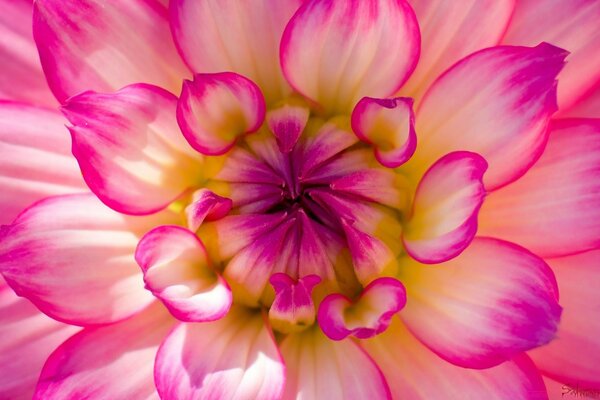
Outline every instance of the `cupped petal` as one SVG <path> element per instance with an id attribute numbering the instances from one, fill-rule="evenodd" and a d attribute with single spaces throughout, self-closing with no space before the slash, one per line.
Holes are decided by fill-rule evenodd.
<path id="1" fill-rule="evenodd" d="M 259 312 L 234 307 L 224 319 L 210 323 L 196 324 L 182 323 L 173 330 L 162 343 L 157 355 L 155 367 L 155 380 L 158 392 L 162 399 L 211 399 L 220 400 L 237 398 L 246 399 L 279 399 L 283 392 L 285 377 L 285 368 L 273 337 L 262 316 Z"/>
<path id="2" fill-rule="evenodd" d="M 311 296 L 314 287 L 321 282 L 321 278 L 317 275 L 308 275 L 296 280 L 293 279 L 284 273 L 274 273 L 269 280 L 275 291 L 275 298 L 269 310 L 269 320 L 274 329 L 280 332 L 287 333 L 302 330 L 310 326 L 315 322 L 316 314 L 314 303 Z"/>
<path id="3" fill-rule="evenodd" d="M 48 359 L 41 373 L 33 400 L 55 399 L 60 400 L 91 398 L 114 399 L 159 399 L 153 381 L 153 368 L 155 356 L 161 342 L 173 325 L 175 321 L 160 304 L 155 304 L 136 316 L 119 323 L 101 327 L 86 328 L 59 346 Z"/>
<path id="4" fill-rule="evenodd" d="M 194 72 L 216 73 L 226 71 L 231 71 L 246 76 L 259 85 L 269 104 L 286 97 L 291 91 L 284 79 L 279 66 L 279 42 L 285 26 L 303 0 L 292 0 L 240 2 L 236 0 L 170 0 L 170 7 L 172 32 L 183 57 Z"/>
<path id="5" fill-rule="evenodd" d="M 322 106 L 326 112 L 349 113 L 357 102 L 364 96 L 387 97 L 395 93 L 415 68 L 420 52 L 420 36 L 417 21 L 412 9 L 405 0 L 353 0 L 344 2 L 329 0 L 309 0 L 303 4 L 287 25 L 281 40 L 281 65 L 287 81 L 300 93 Z"/>
<path id="6" fill-rule="evenodd" d="M 471 242 L 477 232 L 477 223 L 478 213 L 486 194 L 483 183 L 483 176 L 488 164 L 479 154 L 468 152 L 453 152 L 443 157 L 430 167 L 419 183 L 413 202 L 413 212 L 403 232 L 403 242 L 408 253 L 417 260 L 424 263 L 440 263 L 458 256 Z"/>
<path id="7" fill-rule="evenodd" d="M 69 99 L 62 109 L 71 124 L 70 128 L 73 144 L 73 153 L 77 159 L 85 180 L 90 188 L 105 204 L 119 212 L 135 215 L 149 214 L 163 209 L 189 187 L 200 181 L 202 158 L 190 148 L 181 135 L 175 117 L 177 97 L 159 87 L 143 84 L 133 84 L 111 94 L 85 92 Z"/>
<path id="8" fill-rule="evenodd" d="M 546 398 L 546 393 L 540 373 L 525 355 L 520 355 L 495 367 L 479 370 L 459 368 L 440 358 L 420 343 L 406 328 L 398 318 L 394 318 L 392 323 L 386 332 L 367 341 L 361 341 L 360 344 L 379 366 L 389 384 L 394 399 L 428 400 L 433 399 L 480 399 L 501 400 L 512 399 L 537 400 Z"/>
<path id="9" fill-rule="evenodd" d="M 0 224 L 8 224 L 27 206 L 48 196 L 88 191 L 77 165 L 70 152 L 70 135 L 64 126 L 65 122 L 64 118 L 58 111 L 12 102 L 0 101 L 0 189 L 2 193 L 0 197 Z"/>
<path id="10" fill-rule="evenodd" d="M 406 165 L 407 171 L 418 179 L 427 168 L 443 155 L 456 150 L 466 150 L 481 154 L 490 165 L 484 180 L 487 189 L 493 189 L 513 181 L 523 175 L 542 153 L 547 139 L 547 123 L 556 109 L 556 77 L 563 66 L 567 52 L 544 42 L 535 47 L 498 46 L 483 50 L 464 58 L 448 70 L 433 83 L 417 109 L 416 124 L 419 145 L 414 155 Z"/>
<path id="11" fill-rule="evenodd" d="M 406 258 L 401 267 L 400 280 L 405 283 L 408 294 L 407 304 L 401 315 L 407 326 L 416 337 L 434 352 L 447 361 L 462 367 L 481 369 L 492 367 L 512 358 L 522 352 L 546 344 L 555 338 L 562 308 L 558 305 L 558 292 L 553 272 L 544 261 L 526 250 L 513 244 L 490 238 L 476 238 L 460 256 L 441 265 L 435 266 L 420 265 Z"/>
<path id="12" fill-rule="evenodd" d="M 542 256 L 548 257 L 566 255 L 600 247 L 600 119 L 555 120 L 551 125 L 551 131 L 548 144 L 539 161 L 519 180 L 497 191 L 490 193 L 485 202 L 480 213 L 480 234 L 505 239 L 519 244 Z"/>
<path id="13" fill-rule="evenodd" d="M 177 105 L 177 120 L 183 134 L 191 146 L 202 154 L 211 155 L 219 155 L 223 154 L 232 148 L 237 138 L 244 134 L 256 131 L 261 125 L 265 116 L 266 108 L 264 98 L 258 86 L 250 80 L 240 75 L 228 72 L 211 74 L 196 74 L 193 81 L 184 81 L 182 92 Z"/>
<path id="14" fill-rule="evenodd" d="M 288 335 L 281 344 L 281 352 L 286 365 L 286 380 L 284 400 L 302 399 L 359 400 L 368 398 L 379 399 L 390 399 L 391 395 L 387 383 L 378 367 L 368 355 L 355 343 L 349 340 L 335 342 L 330 340 L 317 328 L 313 328 L 300 333 Z"/>
<path id="15" fill-rule="evenodd" d="M 33 32 L 44 71 L 49 85 L 57 99 L 62 102 L 69 97 L 86 90 L 113 91 L 131 83 L 144 82 L 160 86 L 173 91 L 177 90 L 182 79 L 190 74 L 176 52 L 169 29 L 167 8 L 156 0 L 135 0 L 124 2 L 108 2 L 97 0 L 38 0 L 34 2 Z"/>
<path id="16" fill-rule="evenodd" d="M 287 153 L 291 152 L 301 135 L 308 122 L 310 111 L 307 107 L 286 104 L 267 113 L 267 123 L 270 130 L 274 135 L 281 153 Z"/>
<path id="17" fill-rule="evenodd" d="M 177 219 L 167 212 L 149 217 L 130 217 L 115 212 L 104 205 L 92 194 L 58 196 L 42 200 L 21 213 L 13 223 L 2 230 L 0 240 L 0 272 L 18 295 L 28 298 L 41 310 L 55 319 L 78 325 L 88 325 L 109 323 L 131 316 L 148 305 L 154 298 L 144 289 L 141 271 L 135 262 L 134 254 L 139 238 L 153 226 L 167 224 Z"/>
<path id="18" fill-rule="evenodd" d="M 193 193 L 192 201 L 186 208 L 185 210 L 188 226 L 192 231 L 196 231 L 205 220 L 208 221 L 217 220 L 227 215 L 233 206 L 233 203 L 231 199 L 222 197 L 214 193 L 207 189 L 201 189 Z"/>
<path id="19" fill-rule="evenodd" d="M 231 306 L 232 298 L 231 292 L 226 282 L 211 269 L 204 246 L 195 234 L 188 230 L 177 226 L 162 226 L 154 229 L 146 234 L 140 241 L 136 249 L 135 257 L 143 272 L 146 286 L 169 310 L 174 317 L 182 321 L 191 322 L 199 322 L 212 321 L 223 317 L 228 311 Z"/>
<path id="20" fill-rule="evenodd" d="M 598 49 L 600 45 L 600 3 L 593 0 L 572 0 L 568 1 L 554 0 L 518 0 L 516 4 L 515 11 L 502 43 L 529 46 L 545 41 L 565 49 L 571 53 L 566 66 L 559 76 L 558 91 L 558 103 L 561 111 L 566 110 L 591 89 L 600 83 L 600 53 Z"/>

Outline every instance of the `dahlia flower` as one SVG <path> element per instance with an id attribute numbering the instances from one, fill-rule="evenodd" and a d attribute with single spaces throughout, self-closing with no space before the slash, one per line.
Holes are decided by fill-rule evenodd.
<path id="1" fill-rule="evenodd" d="M 34 0 L 2 0 L 0 19 L 0 267 L 0 399 L 528 399 L 596 397 L 600 392 L 600 118 L 600 7 L 598 0 Z"/>

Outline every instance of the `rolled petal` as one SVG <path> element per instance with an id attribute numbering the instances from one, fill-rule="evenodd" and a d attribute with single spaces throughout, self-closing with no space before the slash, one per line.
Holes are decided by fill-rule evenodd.
<path id="1" fill-rule="evenodd" d="M 571 254 L 600 247 L 600 119 L 572 119 L 552 122 L 548 145 L 540 159 L 525 176 L 508 186 L 490 194 L 483 205 L 480 215 L 480 234 L 496 237 L 515 242 L 542 256 L 549 257 Z"/>
<path id="2" fill-rule="evenodd" d="M 591 89 L 600 83 L 600 55 L 598 48 L 600 41 L 600 26 L 597 22 L 600 18 L 600 5 L 597 1 L 581 0 L 564 1 L 550 0 L 521 0 L 516 3 L 515 11 L 503 41 L 508 44 L 532 46 L 542 41 L 550 42 L 571 52 L 566 66 L 559 76 L 558 91 L 558 102 L 560 110 L 566 110 Z"/>
<path id="3" fill-rule="evenodd" d="M 394 398 L 401 399 L 427 400 L 432 399 L 480 399 L 501 400 L 512 399 L 535 400 L 547 398 L 541 375 L 531 361 L 524 355 L 520 355 L 511 360 L 491 368 L 479 370 L 459 368 L 440 358 L 420 343 L 406 328 L 397 317 L 393 321 L 386 332 L 367 341 L 361 341 L 360 344 L 380 367 L 389 385 Z"/>
<path id="4" fill-rule="evenodd" d="M 191 322 L 200 322 L 211 321 L 221 318 L 228 312 L 232 302 L 232 295 L 227 283 L 210 268 L 206 252 L 202 243 L 195 234 L 188 230 L 177 226 L 161 226 L 147 233 L 140 241 L 136 250 L 135 257 L 144 274 L 144 282 L 153 295 L 162 301 L 174 317 L 182 321 Z"/>
<path id="5" fill-rule="evenodd" d="M 409 98 L 377 99 L 366 97 L 359 101 L 352 113 L 351 119 L 353 131 L 362 141 L 372 144 L 375 149 L 375 156 L 382 165 L 391 168 L 395 168 L 405 163 L 415 153 L 417 141 L 414 123 L 413 100 Z"/>
<path id="6" fill-rule="evenodd" d="M 461 60 L 447 71 L 430 87 L 417 111 L 416 126 L 419 144 L 417 151 L 405 167 L 417 180 L 427 168 L 443 155 L 456 150 L 466 150 L 481 154 L 490 165 L 484 181 L 487 189 L 493 189 L 513 181 L 523 175 L 541 154 L 547 139 L 547 123 L 556 109 L 556 77 L 563 66 L 567 52 L 551 45 L 543 43 L 534 48 L 502 46 L 482 50 Z"/>
<path id="7" fill-rule="evenodd" d="M 526 250 L 510 243 L 488 238 L 476 238 L 460 256 L 439 266 L 422 266 L 405 258 L 399 278 L 405 283 L 408 293 L 407 304 L 401 315 L 410 330 L 420 341 L 445 360 L 462 367 L 482 369 L 492 367 L 512 358 L 522 352 L 548 343 L 555 337 L 562 308 L 558 304 L 558 291 L 553 273 L 544 261 Z"/>
<path id="8" fill-rule="evenodd" d="M 238 137 L 244 134 L 256 131 L 261 125 L 264 119 L 266 110 L 264 98 L 257 85 L 248 79 L 240 75 L 229 72 L 211 74 L 196 74 L 193 81 L 184 81 L 182 92 L 177 105 L 177 120 L 184 136 L 192 147 L 203 154 L 212 155 L 221 155 L 231 149 Z"/>
<path id="9" fill-rule="evenodd" d="M 98 0 L 39 0 L 34 3 L 33 32 L 44 71 L 49 85 L 57 99 L 62 102 L 69 97 L 85 90 L 112 91 L 136 82 L 146 82 L 174 91 L 178 89 L 182 78 L 190 75 L 178 56 L 169 31 L 167 8 L 154 0 L 138 0 L 108 3 Z"/>
<path id="10" fill-rule="evenodd" d="M 329 0 L 311 0 L 305 2 L 287 25 L 281 41 L 281 63 L 285 77 L 292 86 L 303 95 L 319 104 L 328 112 L 349 113 L 361 98 L 367 96 L 385 98 L 396 92 L 416 66 L 420 48 L 420 36 L 417 21 L 412 9 L 405 0 L 356 0 L 341 2 Z"/>
<path id="11" fill-rule="evenodd" d="M 286 273 L 276 273 L 271 276 L 269 280 L 275 291 L 275 299 L 269 310 L 269 319 L 272 325 L 277 331 L 287 333 L 304 329 L 314 323 L 316 315 L 314 304 L 311 295 L 313 288 L 322 281 L 318 275 L 308 275 L 297 280 L 292 279 Z"/>
<path id="12" fill-rule="evenodd" d="M 530 355 L 540 370 L 546 375 L 558 381 L 572 384 L 577 382 L 582 388 L 600 389 L 600 377 L 598 373 L 598 365 L 600 365 L 600 321 L 597 317 L 600 312 L 600 294 L 597 289 L 600 284 L 600 276 L 597 272 L 600 258 L 600 250 L 594 250 L 580 254 L 566 257 L 551 259 L 547 260 L 556 275 L 560 292 L 560 302 L 564 309 L 556 339 L 548 345 L 531 351 Z"/>
<path id="13" fill-rule="evenodd" d="M 158 392 L 163 399 L 230 399 L 234 398 L 251 399 L 280 399 L 283 392 L 285 377 L 285 369 L 272 334 L 266 325 L 260 313 L 243 309 L 232 309 L 226 317 L 216 322 L 197 324 L 180 323 L 163 342 L 158 352 L 155 367 L 155 380 Z"/>
<path id="14" fill-rule="evenodd" d="M 341 340 L 350 335 L 363 339 L 375 336 L 385 331 L 391 322 L 392 317 L 406 305 L 406 291 L 403 285 L 396 279 L 384 277 L 375 280 L 365 287 L 359 298 L 354 302 L 342 294 L 333 294 L 326 297 L 319 306 L 318 317 L 319 324 L 325 335 L 334 340 Z"/>
<path id="15" fill-rule="evenodd" d="M 293 334 L 286 337 L 281 345 L 281 352 L 286 365 L 286 379 L 285 392 L 283 399 L 287 400 L 303 398 L 310 399 L 326 398 L 333 400 L 359 400 L 368 398 L 379 399 L 391 399 L 391 394 L 387 383 L 378 367 L 373 361 L 357 344 L 350 340 L 335 342 L 323 335 L 319 329 L 310 329 L 301 333 Z"/>
<path id="16" fill-rule="evenodd" d="M 20 214 L 14 223 L 1 231 L 0 252 L 0 271 L 16 293 L 29 299 L 41 310 L 55 319 L 78 325 L 87 325 L 109 323 L 131 316 L 148 305 L 154 298 L 144 289 L 141 271 L 135 262 L 134 253 L 139 238 L 153 226 L 169 223 L 176 219 L 171 214 L 163 213 L 148 217 L 129 217 L 115 212 L 104 206 L 93 194 L 59 196 L 42 200 Z"/>
<path id="17" fill-rule="evenodd" d="M 59 112 L 18 103 L 0 101 L 0 192 L 0 224 L 8 224 L 27 206 L 47 196 L 88 191 L 75 160 L 71 155 L 69 134 L 64 125 L 66 120 Z"/>
<path id="18" fill-rule="evenodd" d="M 290 105 L 286 105 L 271 111 L 267 115 L 267 123 L 271 132 L 275 135 L 279 149 L 283 153 L 289 153 L 293 149 L 304 129 L 308 121 L 310 110 L 306 107 Z"/>
<path id="19" fill-rule="evenodd" d="M 260 86 L 269 104 L 285 97 L 291 91 L 282 75 L 279 64 L 279 42 L 285 26 L 303 0 L 282 0 L 278 1 L 262 0 L 250 2 L 240 2 L 236 0 L 170 0 L 171 26 L 174 37 L 184 58 L 193 71 L 198 72 L 216 73 L 226 71 L 233 71 L 249 78 Z"/>
<path id="20" fill-rule="evenodd" d="M 487 162 L 476 153 L 466 152 L 453 152 L 441 158 L 427 171 L 419 183 L 414 199 L 412 215 L 403 232 L 403 242 L 408 253 L 417 260 L 424 263 L 440 263 L 456 257 L 469 245 L 477 232 L 477 219 L 479 210 L 486 194 L 483 183 L 483 175 L 487 168 Z"/>
<path id="21" fill-rule="evenodd" d="M 136 84 L 124 88 L 113 94 L 86 92 L 69 99 L 62 109 L 72 125 L 70 129 L 73 142 L 73 153 L 76 157 L 88 186 L 105 204 L 119 212 L 136 215 L 148 214 L 161 210 L 174 200 L 187 188 L 200 180 L 201 170 L 201 156 L 194 152 L 181 136 L 175 117 L 177 97 L 163 89 L 145 84 Z"/>
<path id="22" fill-rule="evenodd" d="M 153 371 L 154 359 L 160 343 L 173 325 L 174 321 L 161 305 L 155 304 L 143 312 L 125 321 L 103 327 L 86 328 L 65 342 L 53 352 L 44 366 L 40 376 L 34 399 L 39 400 L 49 399 L 66 400 L 77 398 L 103 398 L 158 399 L 153 380 Z"/>
<path id="23" fill-rule="evenodd" d="M 205 219 L 207 221 L 218 220 L 228 214 L 232 207 L 233 203 L 231 199 L 222 197 L 206 189 L 201 189 L 193 193 L 193 201 L 186 207 L 185 211 L 187 218 L 188 227 L 193 231 L 197 230 Z"/>

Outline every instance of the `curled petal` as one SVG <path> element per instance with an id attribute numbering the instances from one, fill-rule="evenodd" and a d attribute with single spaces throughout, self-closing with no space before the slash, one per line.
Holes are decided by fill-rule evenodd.
<path id="1" fill-rule="evenodd" d="M 269 280 L 275 291 L 275 299 L 269 310 L 269 318 L 272 325 L 277 331 L 281 332 L 288 333 L 306 328 L 314 323 L 316 314 L 314 304 L 311 295 L 313 289 L 322 279 L 316 275 L 308 275 L 301 278 L 296 281 L 284 273 L 276 273 L 271 276 Z"/>
<path id="2" fill-rule="evenodd" d="M 310 110 L 304 107 L 291 105 L 285 105 L 267 113 L 267 123 L 271 132 L 275 135 L 279 149 L 283 153 L 289 153 L 293 149 L 304 129 L 308 121 Z"/>
<path id="3" fill-rule="evenodd" d="M 200 226 L 204 220 L 209 221 L 218 220 L 228 214 L 232 207 L 233 203 L 231 199 L 222 197 L 206 189 L 201 189 L 193 193 L 193 201 L 186 207 L 185 211 L 187 218 L 188 227 L 193 231 L 196 231 Z"/>

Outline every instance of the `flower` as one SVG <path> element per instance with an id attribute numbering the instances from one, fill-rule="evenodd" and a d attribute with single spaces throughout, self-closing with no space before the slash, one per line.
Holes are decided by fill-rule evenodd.
<path id="1" fill-rule="evenodd" d="M 558 397 L 562 385 L 589 393 L 600 389 L 598 263 L 600 247 L 600 123 L 597 106 L 600 77 L 600 3 L 593 1 L 526 0 L 447 2 L 432 0 L 280 0 L 170 0 L 36 0 L 33 5 L 33 43 L 30 38 L 31 1 L 2 1 L 5 12 L 0 18 L 0 96 L 0 182 L 2 186 L 0 246 L 0 317 L 2 328 L 0 389 L 6 398 L 135 398 L 193 399 L 532 398 Z"/>

